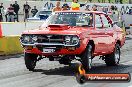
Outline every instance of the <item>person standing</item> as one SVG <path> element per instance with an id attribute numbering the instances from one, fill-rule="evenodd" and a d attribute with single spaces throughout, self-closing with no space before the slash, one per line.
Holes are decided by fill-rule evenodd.
<path id="1" fill-rule="evenodd" d="M 118 10 L 118 9 L 115 5 L 114 10 L 113 17 L 113 21 L 119 21 L 120 16 L 119 12 L 120 13 Z"/>
<path id="2" fill-rule="evenodd" d="M 94 11 L 98 11 L 97 8 L 98 6 L 97 5 L 93 5 L 92 10 Z"/>
<path id="3" fill-rule="evenodd" d="M 56 5 L 57 6 L 53 8 L 52 12 L 59 11 L 63 10 L 62 9 L 60 6 L 60 2 L 58 1 Z"/>
<path id="4" fill-rule="evenodd" d="M 18 12 L 20 8 L 16 0 L 14 5 L 13 3 L 14 10 L 16 17 L 15 15 L 17 22 L 19 21 L 18 18 Z"/>
<path id="5" fill-rule="evenodd" d="M 69 10 L 70 10 L 70 8 L 67 3 L 64 3 L 62 7 L 62 11 Z"/>
<path id="6" fill-rule="evenodd" d="M 1 23 L 3 21 L 4 9 L 3 3 L 1 3 L 0 6 L 0 17 Z"/>
<path id="7" fill-rule="evenodd" d="M 1 23 L 3 18 L 2 17 L 2 13 L 0 9 L 0 21 Z"/>
<path id="8" fill-rule="evenodd" d="M 14 12 L 14 8 L 12 4 L 10 4 L 10 7 L 9 7 L 7 12 L 8 16 L 8 22 L 14 22 L 14 14 L 15 16 Z"/>
<path id="9" fill-rule="evenodd" d="M 90 11 L 90 6 L 88 4 L 85 9 L 85 11 Z"/>
<path id="10" fill-rule="evenodd" d="M 33 17 L 34 17 L 38 11 L 36 8 L 36 6 L 33 6 L 35 7 L 31 10 L 32 16 Z"/>
<path id="11" fill-rule="evenodd" d="M 80 3 L 79 5 L 78 0 L 73 0 L 72 4 L 71 5 L 71 9 L 74 10 L 80 10 Z"/>
<path id="12" fill-rule="evenodd" d="M 25 5 L 24 3 L 23 9 L 24 13 L 24 22 L 28 17 L 29 19 L 29 12 L 31 8 L 28 3 L 27 1 Z"/>

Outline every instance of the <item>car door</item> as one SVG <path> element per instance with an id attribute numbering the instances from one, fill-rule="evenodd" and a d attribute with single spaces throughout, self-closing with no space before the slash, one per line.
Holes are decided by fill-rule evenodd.
<path id="1" fill-rule="evenodd" d="M 95 47 L 96 51 L 94 51 L 101 54 L 102 53 L 103 54 L 104 52 L 105 54 L 108 48 L 107 42 L 108 40 L 107 35 L 105 33 L 105 29 L 103 28 L 102 17 L 101 19 L 101 14 L 95 14 L 95 29 L 94 34 L 96 37 L 95 38 L 95 42 L 96 46 Z"/>
<path id="2" fill-rule="evenodd" d="M 107 39 L 106 44 L 108 47 L 107 51 L 108 49 L 110 53 L 114 48 L 115 45 L 114 44 L 115 41 L 114 36 L 115 36 L 114 32 L 115 32 L 113 28 L 111 23 L 109 23 L 109 21 L 105 14 L 102 14 L 101 16 L 103 24 L 103 28 L 105 31 L 105 35 Z"/>

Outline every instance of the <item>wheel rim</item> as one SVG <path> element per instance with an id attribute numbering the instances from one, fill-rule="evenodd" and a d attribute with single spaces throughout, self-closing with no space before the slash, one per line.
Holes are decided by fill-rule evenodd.
<path id="1" fill-rule="evenodd" d="M 115 57 L 115 61 L 118 65 L 120 58 L 120 52 L 119 47 L 116 48 Z"/>

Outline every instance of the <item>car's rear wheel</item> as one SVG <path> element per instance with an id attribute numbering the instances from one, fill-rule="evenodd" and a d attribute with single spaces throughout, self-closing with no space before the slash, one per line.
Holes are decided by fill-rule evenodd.
<path id="1" fill-rule="evenodd" d="M 38 55 L 35 54 L 25 53 L 24 57 L 25 61 L 26 68 L 30 71 L 34 71 L 34 69 L 36 65 Z"/>
<path id="2" fill-rule="evenodd" d="M 120 57 L 120 53 L 121 55 L 120 50 L 120 45 L 117 43 L 115 46 L 114 52 L 110 54 L 106 55 L 105 60 L 106 65 L 109 66 L 114 66 L 119 65 Z"/>
<path id="3" fill-rule="evenodd" d="M 92 55 L 93 53 L 92 48 L 93 48 L 91 44 L 89 44 L 86 49 L 81 59 L 82 59 L 82 63 L 83 67 L 86 71 L 89 71 L 91 69 L 92 65 Z"/>

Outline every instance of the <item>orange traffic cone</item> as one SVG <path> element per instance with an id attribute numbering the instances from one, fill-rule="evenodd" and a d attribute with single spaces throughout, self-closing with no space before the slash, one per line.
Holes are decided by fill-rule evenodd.
<path id="1" fill-rule="evenodd" d="M 2 37 L 2 26 L 0 22 L 0 37 Z"/>

